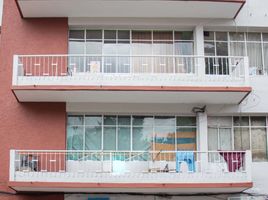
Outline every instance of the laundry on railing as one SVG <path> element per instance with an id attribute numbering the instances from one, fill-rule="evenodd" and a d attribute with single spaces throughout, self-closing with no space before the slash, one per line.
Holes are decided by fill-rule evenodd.
<path id="1" fill-rule="evenodd" d="M 181 165 L 183 162 L 187 162 L 186 163 L 188 167 L 188 171 L 191 172 L 195 172 L 195 165 L 194 152 L 189 152 L 179 151 L 181 152 L 176 152 L 176 173 L 181 172 Z"/>
<path id="2" fill-rule="evenodd" d="M 219 152 L 219 154 L 223 157 L 226 162 L 227 163 L 229 172 L 235 172 L 240 169 L 243 165 L 245 156 L 245 152 Z"/>

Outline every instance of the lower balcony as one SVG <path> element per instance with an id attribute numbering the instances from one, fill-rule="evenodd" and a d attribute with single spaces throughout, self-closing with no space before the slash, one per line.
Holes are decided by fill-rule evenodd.
<path id="1" fill-rule="evenodd" d="M 14 56 L 13 75 L 13 84 L 12 89 L 18 101 L 23 102 L 102 102 L 137 103 L 177 103 L 228 104 L 238 104 L 252 91 L 248 84 L 248 57 L 187 56 L 164 56 L 160 55 L 150 56 L 142 55 L 138 56 L 134 55 L 130 56 L 76 55 L 26 55 L 22 56 Z"/>
<path id="2" fill-rule="evenodd" d="M 251 151 L 211 151 L 207 152 L 193 151 L 130 151 L 126 152 L 116 151 L 103 152 L 97 151 L 83 151 L 49 150 L 45 151 L 37 150 L 33 151 L 19 150 L 11 150 L 10 155 L 10 179 L 9 186 L 19 192 L 100 192 L 119 193 L 123 192 L 132 193 L 155 193 L 172 194 L 222 193 L 233 193 L 240 192 L 252 187 L 251 172 Z"/>

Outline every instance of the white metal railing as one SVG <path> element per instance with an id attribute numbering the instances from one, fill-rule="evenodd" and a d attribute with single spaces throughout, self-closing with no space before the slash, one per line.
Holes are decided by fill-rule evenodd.
<path id="1" fill-rule="evenodd" d="M 194 174 L 202 175 L 204 181 L 213 174 L 213 177 L 224 178 L 226 176 L 233 177 L 237 176 L 242 177 L 247 181 L 251 181 L 251 155 L 250 151 L 211 151 L 207 152 L 193 151 L 151 151 L 147 152 L 139 151 L 82 151 L 60 150 L 11 150 L 10 155 L 10 180 L 29 180 L 33 177 L 39 178 L 48 176 L 52 174 L 68 174 L 72 177 L 82 173 L 86 178 L 90 174 L 157 174 L 171 174 L 176 176 L 183 174 L 191 174 L 190 177 Z M 85 181 L 91 181 L 86 179 Z"/>
<path id="2" fill-rule="evenodd" d="M 13 80 L 19 77 L 55 77 L 53 76 L 59 77 L 72 76 L 84 74 L 179 74 L 199 76 L 214 75 L 223 75 L 228 76 L 234 79 L 246 79 L 248 71 L 248 64 L 247 57 L 225 56 L 207 56 L 185 55 L 181 56 L 167 55 L 15 55 L 14 58 Z"/>

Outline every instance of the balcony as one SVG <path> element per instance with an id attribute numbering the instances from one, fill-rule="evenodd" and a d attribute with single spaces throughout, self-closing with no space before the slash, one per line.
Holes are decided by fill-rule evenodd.
<path id="1" fill-rule="evenodd" d="M 9 186 L 17 191 L 24 192 L 28 191 L 49 192 L 117 192 L 140 193 L 155 193 L 156 189 L 159 193 L 185 194 L 202 193 L 232 193 L 239 192 L 252 187 L 251 172 L 251 151 L 245 151 L 233 152 L 227 151 L 211 151 L 207 152 L 191 151 L 157 151 L 153 152 L 131 151 L 126 152 L 112 151 L 107 152 L 93 151 L 75 151 L 59 150 L 55 151 L 51 150 L 33 150 L 29 151 L 23 150 L 11 150 L 10 155 L 10 179 Z"/>
<path id="2" fill-rule="evenodd" d="M 231 104 L 238 104 L 250 93 L 251 89 L 248 85 L 248 57 L 187 56 L 165 56 L 159 55 L 155 56 L 139 55 L 126 56 L 80 55 L 23 55 L 19 56 L 15 55 L 13 67 L 13 84 L 12 89 L 18 101 L 23 102 L 108 102 L 131 103 L 178 103 Z"/>
<path id="3" fill-rule="evenodd" d="M 167 18 L 216 18 L 231 19 L 235 18 L 245 3 L 245 0 L 201 0 L 197 1 L 191 0 L 174 0 L 176 1 L 168 0 L 157 0 L 153 1 L 147 0 L 122 0 L 124 1 L 116 0 L 107 1 L 103 0 L 78 0 L 74 1 L 66 0 L 16 0 L 19 9 L 23 18 L 29 18 L 58 17 L 79 17 L 83 18 L 88 17 L 123 17 L 156 18 L 166 17 Z"/>

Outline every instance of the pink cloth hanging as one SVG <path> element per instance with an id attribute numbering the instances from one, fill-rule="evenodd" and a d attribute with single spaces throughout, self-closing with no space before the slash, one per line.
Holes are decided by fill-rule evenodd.
<path id="1" fill-rule="evenodd" d="M 243 165 L 245 157 L 245 152 L 219 152 L 222 157 L 223 157 L 226 162 L 227 163 L 229 172 L 235 172 L 235 171 L 240 169 Z"/>

